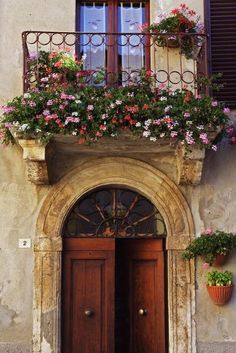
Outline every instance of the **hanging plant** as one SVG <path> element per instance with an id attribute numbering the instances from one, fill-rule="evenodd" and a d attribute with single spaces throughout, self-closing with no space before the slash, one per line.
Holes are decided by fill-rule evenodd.
<path id="1" fill-rule="evenodd" d="M 222 272 L 218 271 L 212 271 L 207 273 L 207 289 L 208 293 L 212 300 L 214 304 L 221 305 L 223 305 L 227 303 L 230 299 L 232 295 L 234 286 L 233 281 L 233 277 L 231 272 L 227 271 Z"/>
<path id="2" fill-rule="evenodd" d="M 233 249 L 236 249 L 236 233 L 225 232 L 220 230 L 216 230 L 215 232 L 211 229 L 207 229 L 202 232 L 200 236 L 192 241 L 191 243 L 185 250 L 182 254 L 182 258 L 186 260 L 190 260 L 199 256 L 203 257 L 206 263 L 212 265 L 218 256 L 221 255 L 221 257 L 227 256 Z"/>

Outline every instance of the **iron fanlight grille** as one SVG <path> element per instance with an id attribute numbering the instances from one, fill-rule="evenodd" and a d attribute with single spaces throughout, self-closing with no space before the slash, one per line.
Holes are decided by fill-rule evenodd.
<path id="1" fill-rule="evenodd" d="M 140 194 L 134 191 L 128 189 L 114 188 L 102 188 L 87 194 L 77 201 L 77 202 L 70 211 L 66 219 L 63 230 L 63 237 L 98 238 L 158 238 L 166 236 L 166 229 L 164 221 L 161 215 L 152 203 Z"/>

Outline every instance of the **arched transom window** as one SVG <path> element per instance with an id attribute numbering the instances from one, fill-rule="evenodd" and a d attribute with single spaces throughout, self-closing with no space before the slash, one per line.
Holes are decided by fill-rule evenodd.
<path id="1" fill-rule="evenodd" d="M 166 230 L 163 218 L 154 205 L 142 195 L 134 191 L 128 189 L 111 187 L 112 188 L 100 188 L 85 195 L 80 199 L 76 203 L 70 211 L 64 224 L 63 233 L 63 237 L 81 237 L 136 238 L 157 238 L 166 236 Z"/>

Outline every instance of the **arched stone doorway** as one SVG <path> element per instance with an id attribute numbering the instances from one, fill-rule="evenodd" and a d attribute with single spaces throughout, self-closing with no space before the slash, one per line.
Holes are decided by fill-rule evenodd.
<path id="1" fill-rule="evenodd" d="M 142 193 L 160 212 L 165 222 L 167 234 L 166 248 L 168 256 L 167 272 L 168 284 L 168 328 L 169 353 L 194 353 L 196 349 L 196 343 L 194 319 L 195 301 L 194 272 L 194 264 L 182 261 L 180 255 L 182 250 L 190 241 L 193 236 L 194 228 L 190 210 L 183 196 L 175 184 L 165 175 L 148 164 L 129 158 L 103 158 L 88 162 L 81 165 L 70 173 L 56 185 L 52 189 L 42 206 L 37 225 L 37 240 L 35 246 L 34 291 L 33 324 L 33 353 L 43 353 L 47 352 L 60 353 L 61 265 L 62 240 L 61 235 L 64 221 L 70 209 L 81 196 L 93 189 L 108 185 L 124 186 Z"/>
<path id="2" fill-rule="evenodd" d="M 164 221 L 161 215 L 153 204 L 141 194 L 129 189 L 112 185 L 93 190 L 81 197 L 70 210 L 65 220 L 62 232 L 63 240 L 62 263 L 62 325 L 61 329 L 62 353 L 89 353 L 93 352 L 114 353 L 167 353 L 166 326 L 165 266 L 164 245 L 166 231 Z"/>

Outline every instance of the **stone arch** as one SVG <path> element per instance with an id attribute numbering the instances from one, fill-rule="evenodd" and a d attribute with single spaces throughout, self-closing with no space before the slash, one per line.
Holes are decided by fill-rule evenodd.
<path id="1" fill-rule="evenodd" d="M 86 193 L 100 186 L 113 185 L 128 187 L 141 193 L 153 203 L 163 216 L 167 230 L 167 240 L 166 245 L 168 257 L 168 310 L 169 332 L 169 353 L 194 353 L 196 344 L 195 339 L 194 314 L 195 304 L 194 271 L 194 264 L 190 262 L 184 262 L 180 256 L 181 252 L 190 241 L 193 236 L 194 228 L 191 212 L 185 199 L 176 185 L 163 173 L 146 163 L 131 158 L 107 157 L 85 162 L 73 170 L 57 184 L 53 186 L 42 206 L 37 223 L 37 239 L 35 245 L 34 294 L 33 328 L 34 332 L 33 345 L 33 352 L 43 353 L 43 344 L 49 344 L 52 353 L 60 353 L 60 284 L 61 280 L 60 265 L 60 253 L 62 249 L 61 232 L 64 220 L 70 209 L 78 199 Z M 50 333 L 44 325 L 45 319 L 51 326 Z"/>

